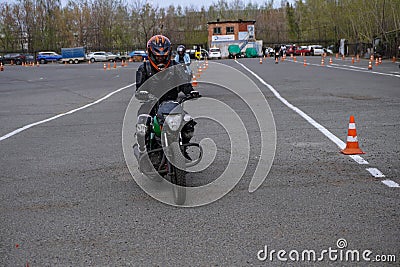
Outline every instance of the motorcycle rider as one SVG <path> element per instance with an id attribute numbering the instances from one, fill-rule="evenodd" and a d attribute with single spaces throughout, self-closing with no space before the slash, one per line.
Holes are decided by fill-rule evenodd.
<path id="1" fill-rule="evenodd" d="M 183 64 L 186 66 L 186 70 L 187 74 L 191 77 L 192 76 L 192 72 L 189 66 L 190 66 L 191 62 L 190 56 L 186 53 L 186 49 L 184 45 L 179 45 L 177 48 L 177 53 L 174 59 L 175 62 L 179 64 Z M 182 90 L 184 94 L 185 92 L 185 95 L 189 95 L 192 90 L 193 92 L 193 88 L 191 84 L 192 83 L 188 83 L 184 85 L 183 86 Z"/>
<path id="2" fill-rule="evenodd" d="M 174 60 L 178 63 L 187 65 L 188 67 L 191 63 L 191 60 L 189 55 L 186 53 L 186 49 L 184 45 L 179 45 L 177 48 L 177 55 L 176 55 Z"/>
<path id="3" fill-rule="evenodd" d="M 175 84 L 183 84 L 182 80 L 186 79 L 187 77 L 182 78 L 182 73 L 181 68 L 169 68 L 172 66 L 179 64 L 172 59 L 171 41 L 166 36 L 160 35 L 152 36 L 147 43 L 148 61 L 144 61 L 139 67 L 136 72 L 136 93 L 139 89 L 148 79 L 151 84 L 145 86 L 146 89 L 150 89 L 152 94 L 155 95 L 159 103 L 169 100 L 177 100 L 179 91 Z M 146 141 L 149 137 L 149 131 L 152 119 L 155 114 L 155 107 L 157 101 L 147 101 L 141 105 L 138 112 L 137 125 L 147 125 L 145 132 L 137 133 L 137 138 L 139 153 L 141 155 L 146 151 Z M 154 76 L 155 74 L 159 74 L 152 79 L 150 81 L 149 78 Z M 166 92 L 162 89 L 171 88 Z"/>
<path id="4" fill-rule="evenodd" d="M 168 68 L 172 65 L 174 65 L 174 61 L 171 60 L 172 55 L 170 39 L 162 35 L 155 35 L 148 40 L 147 45 L 148 61 L 144 61 L 139 67 L 136 72 L 136 91 L 152 76 Z M 139 107 L 137 122 L 139 124 L 146 124 L 149 128 L 153 116 L 155 116 L 153 106 L 157 103 L 151 102 L 146 102 Z M 140 154 L 144 154 L 146 147 L 146 143 L 147 133 L 137 134 L 138 147 Z M 170 90 L 167 94 L 163 95 L 163 100 L 175 100 L 179 93 L 175 90 Z"/>

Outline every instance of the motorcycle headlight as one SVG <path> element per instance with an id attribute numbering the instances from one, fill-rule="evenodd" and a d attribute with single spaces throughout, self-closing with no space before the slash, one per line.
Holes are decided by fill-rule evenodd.
<path id="1" fill-rule="evenodd" d="M 182 120 L 182 115 L 180 114 L 170 114 L 166 117 L 165 122 L 172 131 L 177 131 L 179 128 L 181 124 Z"/>

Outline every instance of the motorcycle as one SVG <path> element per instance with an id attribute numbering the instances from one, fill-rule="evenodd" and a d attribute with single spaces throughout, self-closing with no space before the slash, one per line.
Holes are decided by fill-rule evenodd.
<path id="1" fill-rule="evenodd" d="M 137 143 L 133 147 L 135 156 L 138 161 L 140 172 L 149 178 L 158 181 L 165 179 L 175 185 L 172 187 L 174 200 L 177 205 L 183 205 L 186 200 L 186 173 L 187 168 L 194 166 L 200 162 L 202 157 L 203 151 L 198 143 L 191 143 L 190 141 L 194 134 L 194 127 L 196 123 L 193 119 L 183 108 L 183 102 L 201 97 L 197 91 L 193 91 L 176 101 L 168 100 L 155 104 L 156 111 L 154 116 L 143 114 L 139 115 L 138 122 L 136 126 L 136 135 L 145 139 L 146 149 L 144 153 L 139 151 Z M 193 148 L 198 149 L 198 158 L 193 161 L 187 152 L 188 148 Z M 148 92 L 142 91 L 138 94 L 137 98 L 142 99 L 148 98 Z"/>

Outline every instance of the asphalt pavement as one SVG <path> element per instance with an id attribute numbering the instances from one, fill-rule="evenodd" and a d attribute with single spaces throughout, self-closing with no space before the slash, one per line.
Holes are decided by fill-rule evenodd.
<path id="1" fill-rule="evenodd" d="M 0 266 L 131 266 L 274 266 L 278 265 L 325 266 L 397 266 L 400 261 L 400 187 L 400 139 L 398 134 L 400 130 L 400 70 L 397 64 L 387 61 L 369 71 L 367 60 L 352 64 L 350 59 L 333 59 L 334 63 L 321 66 L 320 57 L 307 57 L 307 67 L 299 57 L 296 62 L 289 58 L 276 64 L 273 59 L 265 58 L 260 65 L 259 59 L 219 60 L 210 61 L 208 69 L 200 76 L 198 89 L 203 96 L 220 100 L 234 109 L 243 121 L 250 137 L 250 157 L 243 177 L 229 193 L 212 203 L 194 208 L 175 207 L 159 202 L 147 194 L 136 184 L 127 167 L 122 150 L 122 127 L 126 109 L 135 90 L 135 71 L 140 63 L 104 71 L 101 63 L 70 65 L 49 64 L 38 67 L 7 66 L 0 75 Z M 196 142 L 206 137 L 214 139 L 218 150 L 216 161 L 200 174 L 191 174 L 189 184 L 193 187 L 208 184 L 224 171 L 230 156 L 229 134 L 219 124 L 200 119 L 196 129 Z M 266 119 L 271 110 L 276 131 L 276 148 L 271 168 L 259 188 L 250 194 L 249 186 L 259 161 L 261 136 L 258 120 Z M 251 80 L 235 82 L 245 92 L 257 88 L 269 103 L 263 107 L 265 114 L 252 114 L 252 110 L 260 108 L 248 106 L 240 96 L 218 85 L 204 82 L 209 80 L 234 81 L 239 71 Z M 340 153 L 338 145 L 329 138 L 322 128 L 345 143 L 350 115 L 354 115 L 360 147 L 366 153 L 355 159 Z M 359 262 L 346 260 L 346 252 L 358 250 Z M 303 258 L 311 250 L 316 252 L 315 260 Z M 370 168 L 378 169 L 382 175 L 370 174 Z M 191 67 L 195 70 L 204 62 L 194 62 Z M 373 262 L 384 259 L 388 262 Z"/>

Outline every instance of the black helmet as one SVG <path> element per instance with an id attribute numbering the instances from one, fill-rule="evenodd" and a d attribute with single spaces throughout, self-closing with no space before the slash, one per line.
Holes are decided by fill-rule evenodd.
<path id="1" fill-rule="evenodd" d="M 147 45 L 147 49 L 149 60 L 152 66 L 158 71 L 160 71 L 166 68 L 170 65 L 171 61 L 171 44 L 170 40 L 166 37 L 162 35 L 156 35 L 152 37 L 148 41 Z"/>
<path id="2" fill-rule="evenodd" d="M 183 45 L 179 45 L 177 49 L 177 53 L 181 56 L 183 56 L 186 50 L 185 46 Z"/>

